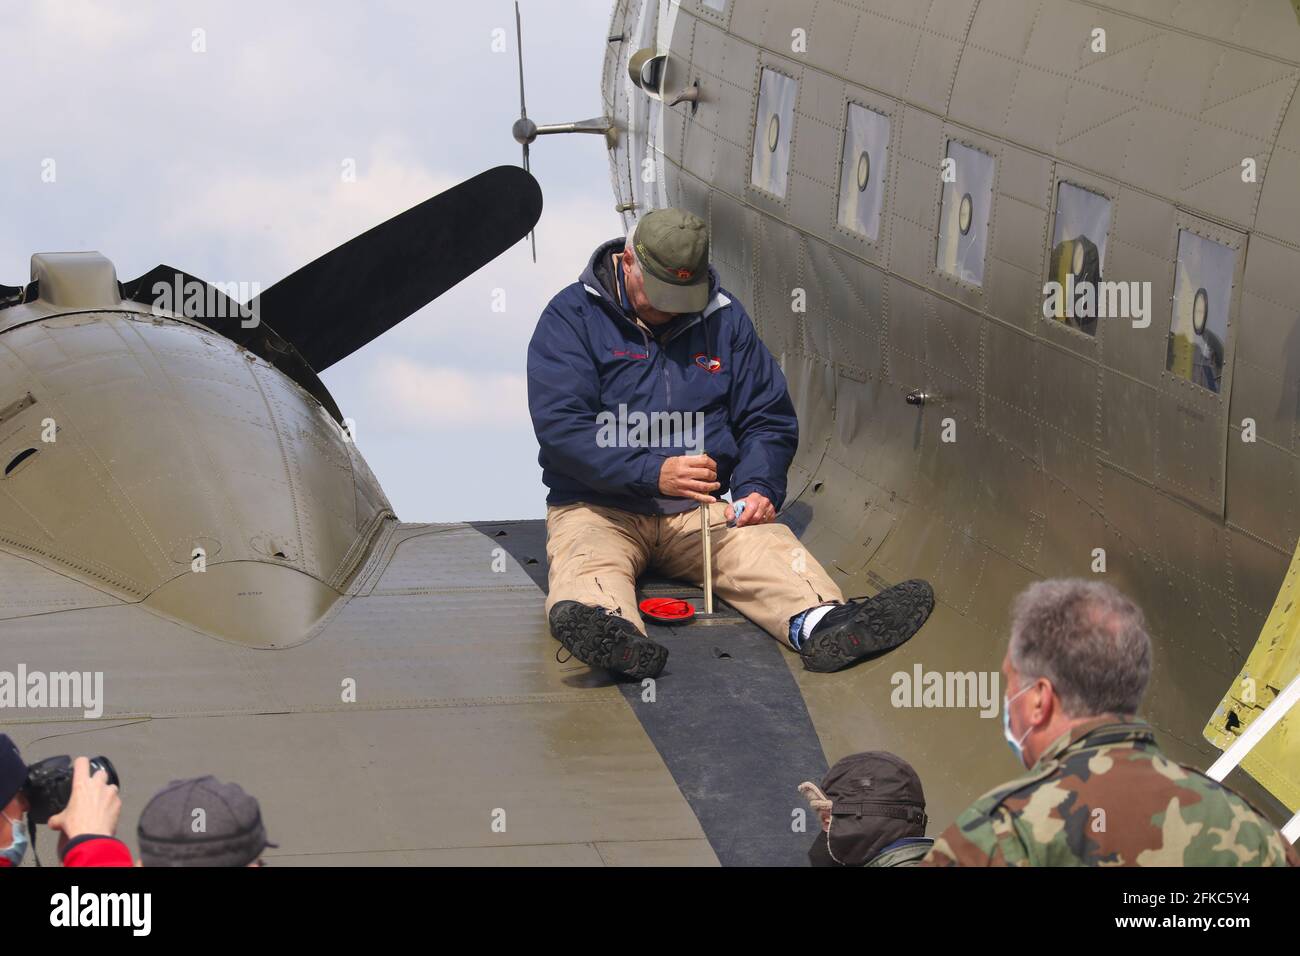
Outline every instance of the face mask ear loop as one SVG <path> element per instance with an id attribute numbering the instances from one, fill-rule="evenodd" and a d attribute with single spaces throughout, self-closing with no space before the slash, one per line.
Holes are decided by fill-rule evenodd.
<path id="1" fill-rule="evenodd" d="M 831 828 L 833 825 L 833 814 L 828 824 L 826 832 L 827 851 L 832 861 L 838 865 L 844 866 L 845 864 L 836 857 L 832 851 L 830 838 L 831 834 Z"/>
<path id="2" fill-rule="evenodd" d="M 1034 685 L 1030 684 L 1020 690 L 1012 697 L 1004 700 L 1004 715 L 1006 731 L 1010 732 L 1009 715 L 1009 708 L 1011 703 L 1032 689 Z M 1029 769 L 1025 764 L 1023 746 L 1024 742 L 1033 730 L 1032 725 L 1021 735 L 1019 739 L 1014 741 L 1013 746 L 1018 758 L 1023 766 Z M 1008 741 L 1013 742 L 1009 736 Z"/>

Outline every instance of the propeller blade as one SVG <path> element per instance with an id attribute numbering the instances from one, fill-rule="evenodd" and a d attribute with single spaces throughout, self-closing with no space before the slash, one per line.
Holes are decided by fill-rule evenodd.
<path id="1" fill-rule="evenodd" d="M 522 55 L 522 32 L 520 12 L 518 0 L 515 0 L 518 66 L 520 93 L 520 116 L 522 120 L 527 117 L 525 101 L 524 78 Z M 525 140 L 522 144 L 522 156 L 523 168 L 526 172 L 530 172 L 529 143 Z M 536 251 L 535 230 L 529 230 L 529 236 L 531 245 L 532 261 L 536 264 Z"/>
<path id="2" fill-rule="evenodd" d="M 283 338 L 265 321 L 245 326 L 245 309 L 219 289 L 203 280 L 174 267 L 162 264 L 139 277 L 122 283 L 123 298 L 154 307 L 165 294 L 166 308 L 174 313 L 199 321 L 218 334 L 249 350 L 280 370 L 314 397 L 336 421 L 342 424 L 344 418 L 327 388 L 291 343 Z M 202 290 L 202 296 L 192 295 L 192 290 Z"/>
<path id="3" fill-rule="evenodd" d="M 12 287 L 4 285 L 0 285 L 0 309 L 22 302 L 24 298 L 25 287 L 21 286 Z"/>
<path id="4" fill-rule="evenodd" d="M 530 174 L 513 166 L 500 166 L 486 171 L 410 209 L 334 249 L 269 287 L 252 303 L 260 318 L 293 345 L 314 370 L 322 371 L 371 341 L 476 271 L 524 237 L 538 221 L 542 207 L 541 189 Z"/>
<path id="5" fill-rule="evenodd" d="M 517 47 L 520 93 L 520 113 L 521 117 L 526 117 L 525 99 L 524 92 L 524 77 L 522 57 L 522 34 L 520 13 L 518 0 L 515 0 L 516 25 L 517 29 Z"/>
<path id="6" fill-rule="evenodd" d="M 530 172 L 529 153 L 529 145 L 525 142 L 522 147 L 523 155 L 523 167 L 526 172 Z M 530 230 L 529 235 L 531 246 L 533 263 L 536 263 L 536 253 L 535 230 Z"/>

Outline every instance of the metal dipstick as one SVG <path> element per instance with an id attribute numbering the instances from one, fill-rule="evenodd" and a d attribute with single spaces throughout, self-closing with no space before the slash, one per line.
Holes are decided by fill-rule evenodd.
<path id="1" fill-rule="evenodd" d="M 700 508 L 703 556 L 703 583 L 705 607 L 703 613 L 711 615 L 713 611 L 713 591 L 710 530 L 709 521 L 709 507 L 707 503 L 701 503 Z"/>

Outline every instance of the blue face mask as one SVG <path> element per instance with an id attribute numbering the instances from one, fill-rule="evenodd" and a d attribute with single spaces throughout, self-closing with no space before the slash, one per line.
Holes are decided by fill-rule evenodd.
<path id="1" fill-rule="evenodd" d="M 1024 688 L 1011 698 L 1004 697 L 1003 716 L 1004 737 L 1020 762 L 1025 765 L 1023 749 L 1023 743 L 1033 728 L 1028 729 L 1017 739 L 1012 732 L 1010 724 L 1010 703 L 1017 699 L 1033 687 L 1032 683 Z"/>
<path id="2" fill-rule="evenodd" d="M 25 856 L 29 843 L 28 835 L 25 823 L 20 819 L 15 820 L 4 815 L 11 825 L 12 841 L 9 847 L 0 849 L 0 858 L 6 859 L 15 867 L 19 866 Z"/>

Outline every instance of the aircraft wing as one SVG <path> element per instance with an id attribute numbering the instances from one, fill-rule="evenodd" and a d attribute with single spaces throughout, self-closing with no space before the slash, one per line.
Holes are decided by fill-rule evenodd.
<path id="1" fill-rule="evenodd" d="M 79 671 L 102 674 L 102 714 L 88 722 L 80 709 L 9 708 L 5 727 L 29 761 L 60 753 L 108 754 L 123 775 L 121 836 L 134 848 L 135 823 L 148 798 L 171 779 L 207 774 L 238 782 L 260 800 L 278 864 L 800 864 L 817 828 L 796 789 L 801 780 L 820 780 L 830 761 L 859 750 L 905 753 L 924 781 L 933 836 L 981 792 L 1017 772 L 1001 738 L 999 688 L 980 690 L 992 705 L 982 713 L 973 682 L 967 707 L 937 706 L 926 695 L 928 674 L 986 673 L 1003 644 L 1001 608 L 940 602 L 919 635 L 888 655 L 835 675 L 805 673 L 795 656 L 724 605 L 713 621 L 651 631 L 671 651 L 668 669 L 652 684 L 617 684 L 575 660 L 559 663 L 544 620 L 545 528 L 541 521 L 409 525 L 389 520 L 369 559 L 316 635 L 296 646 L 271 650 L 219 640 L 12 554 L 0 554 L 0 638 L 12 667 L 40 673 Z M 845 587 L 893 584 L 885 548 L 866 569 L 830 568 Z M 642 593 L 694 596 L 699 592 L 679 583 L 648 580 Z M 781 518 L 800 531 L 810 506 L 796 500 Z M 39 841 L 51 860 L 54 840 L 44 832 Z"/>
<path id="2" fill-rule="evenodd" d="M 832 758 L 857 750 L 888 749 L 908 754 L 925 781 L 933 827 L 952 818 L 973 795 L 969 780 L 995 782 L 1014 771 L 1009 757 L 997 760 L 998 720 L 974 720 L 980 730 L 957 757 L 935 745 L 955 733 L 970 734 L 972 716 L 939 709 L 900 716 L 888 703 L 892 675 L 920 664 L 976 667 L 989 650 L 974 638 L 962 649 L 933 638 L 936 631 L 964 627 L 960 614 L 940 604 L 918 638 L 887 656 L 838 675 L 806 674 L 795 656 L 724 605 L 713 622 L 653 631 L 672 650 L 668 668 L 653 685 L 616 684 L 575 660 L 559 663 L 544 620 L 545 530 L 542 521 L 407 525 L 390 519 L 367 562 L 317 634 L 297 646 L 270 650 L 217 639 L 22 558 L 0 553 L 0 638 L 12 667 L 35 673 L 78 671 L 103 674 L 99 718 L 87 722 L 81 709 L 32 706 L 9 709 L 5 726 L 29 761 L 60 753 L 108 755 L 123 775 L 121 836 L 134 848 L 135 823 L 148 798 L 171 779 L 207 774 L 238 782 L 260 800 L 278 863 L 421 864 L 799 864 L 817 828 L 796 788 L 805 779 L 820 780 Z M 645 593 L 699 594 L 679 584 L 647 580 Z M 53 859 L 53 838 L 42 832 L 39 845 Z"/>
<path id="3" fill-rule="evenodd" d="M 7 620 L 0 623 L 5 659 L 32 672 L 79 670 L 103 673 L 103 716 L 88 723 L 79 711 L 20 708 L 9 712 L 6 726 L 28 761 L 59 753 L 107 754 L 123 774 L 121 835 L 133 846 L 137 818 L 148 798 L 170 780 L 209 773 L 238 782 L 259 799 L 279 863 L 712 863 L 715 856 L 688 805 L 624 697 L 579 665 L 557 666 L 541 616 L 541 593 L 515 562 L 503 574 L 490 571 L 496 539 L 469 525 L 389 524 L 383 544 L 333 618 L 314 638 L 281 654 L 219 641 L 11 555 L 0 558 Z M 43 832 L 42 847 L 53 858 L 53 840 Z"/>

